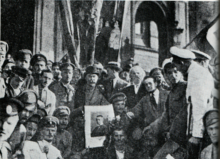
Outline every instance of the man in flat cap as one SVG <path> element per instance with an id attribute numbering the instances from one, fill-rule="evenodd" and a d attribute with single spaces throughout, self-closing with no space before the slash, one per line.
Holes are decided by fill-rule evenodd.
<path id="1" fill-rule="evenodd" d="M 182 49 L 180 49 L 176 47 L 171 47 L 170 52 L 173 56 L 173 62 L 176 66 L 178 70 L 180 70 L 183 74 L 183 75 L 187 76 L 187 81 L 186 98 L 188 105 L 187 134 L 189 138 L 188 142 L 189 158 L 189 159 L 194 158 L 198 158 L 200 147 L 200 145 L 202 141 L 204 131 L 204 127 L 203 123 L 202 118 L 206 110 L 213 108 L 213 100 L 211 96 L 212 91 L 214 87 L 214 81 L 212 76 L 208 70 L 200 65 L 193 61 L 196 57 L 195 58 L 195 54 L 188 50 Z"/>
<path id="2" fill-rule="evenodd" d="M 26 134 L 26 140 L 31 140 L 32 138 L 36 133 L 38 129 L 38 125 L 41 118 L 42 117 L 38 114 L 35 114 L 33 115 L 29 118 L 25 124 L 26 130 L 27 131 Z"/>
<path id="3" fill-rule="evenodd" d="M 57 127 L 59 123 L 59 121 L 56 117 L 50 116 L 46 116 L 40 120 L 39 125 L 40 136 L 38 140 L 36 142 L 32 141 L 25 141 L 23 149 L 23 153 L 25 158 L 31 158 L 50 159 L 62 159 L 61 153 L 60 152 L 57 148 L 52 145 L 52 142 L 54 138 L 57 131 Z"/>
<path id="4" fill-rule="evenodd" d="M 41 72 L 41 80 L 39 84 L 34 86 L 33 89 L 37 94 L 39 98 L 38 99 L 38 107 L 42 109 L 45 109 L 47 113 L 47 115 L 53 115 L 53 113 L 56 108 L 56 97 L 54 93 L 50 90 L 49 90 L 48 86 L 52 83 L 53 79 L 53 72 L 51 70 L 47 69 Z"/>
<path id="5" fill-rule="evenodd" d="M 28 76 L 29 72 L 27 69 L 17 66 L 13 66 L 12 68 L 11 77 L 10 75 L 9 80 L 7 86 L 6 84 L 7 88 L 5 92 L 5 96 L 8 97 L 15 97 L 19 95 L 24 89 L 22 86 L 23 86 L 24 82 Z"/>
<path id="6" fill-rule="evenodd" d="M 103 85 L 105 89 L 106 93 L 106 97 L 108 101 L 112 95 L 122 89 L 128 85 L 129 84 L 125 81 L 121 79 L 120 80 L 119 73 L 121 70 L 121 69 L 118 62 L 111 61 L 113 62 L 108 62 L 107 66 L 106 67 L 108 73 L 108 77 L 109 77 L 107 80 L 103 81 Z"/>
<path id="7" fill-rule="evenodd" d="M 52 70 L 54 75 L 54 79 L 58 81 L 61 81 L 59 80 L 63 77 L 61 77 L 60 64 L 59 62 L 54 62 L 52 65 Z"/>
<path id="8" fill-rule="evenodd" d="M 49 87 L 50 90 L 55 94 L 56 98 L 56 107 L 63 105 L 68 106 L 72 112 L 74 108 L 74 102 L 75 90 L 71 85 L 70 83 L 73 77 L 73 70 L 75 69 L 75 65 L 74 65 L 71 63 L 65 63 L 60 66 L 61 74 L 62 77 L 60 81 L 54 81 Z"/>
<path id="9" fill-rule="evenodd" d="M 72 136 L 69 131 L 66 130 L 68 123 L 69 125 L 69 121 L 70 109 L 66 106 L 59 106 L 54 112 L 53 116 L 57 117 L 59 120 L 59 124 L 57 129 L 57 133 L 53 141 L 53 145 L 60 150 L 62 157 L 65 159 L 69 157 L 71 152 L 72 144 Z"/>
<path id="10" fill-rule="evenodd" d="M 23 50 L 19 50 L 17 54 L 16 52 L 15 58 L 14 58 L 16 66 L 22 67 L 23 68 L 28 69 L 29 73 L 28 77 L 25 79 L 27 80 L 25 80 L 23 85 L 24 89 L 33 89 L 34 83 L 34 79 L 32 75 L 32 72 L 30 70 L 30 63 L 32 56 L 32 52 L 30 50 L 26 49 L 21 49 Z"/>
<path id="11" fill-rule="evenodd" d="M 40 76 L 42 71 L 43 70 L 47 68 L 47 59 L 44 55 L 39 53 L 40 54 L 35 54 L 31 59 L 30 63 L 33 68 L 34 86 L 35 85 L 39 84 L 40 80 Z"/>
<path id="12" fill-rule="evenodd" d="M 217 157 L 219 153 L 218 152 L 218 140 L 219 128 L 218 130 L 219 124 L 219 111 L 217 109 L 213 109 L 206 112 L 203 118 L 204 125 L 209 137 L 211 140 L 211 144 L 204 149 L 203 150 L 201 153 L 201 159 L 216 159 L 219 157 Z"/>
<path id="13" fill-rule="evenodd" d="M 14 98 L 3 98 L 1 99 L 0 100 L 1 105 L 0 110 L 0 158 L 3 159 L 11 158 L 12 156 L 12 150 L 11 146 L 8 141 L 18 123 L 19 119 L 18 113 L 22 110 L 23 104 L 18 100 Z"/>

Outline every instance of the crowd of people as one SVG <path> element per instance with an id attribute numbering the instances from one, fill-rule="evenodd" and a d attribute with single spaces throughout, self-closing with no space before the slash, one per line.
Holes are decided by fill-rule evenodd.
<path id="1" fill-rule="evenodd" d="M 33 55 L 29 49 L 22 49 L 15 53 L 13 57 L 7 53 L 7 43 L 0 40 L 0 65 L 1 69 L 0 86 L 0 159 L 84 159 L 88 158 L 95 159 L 174 159 L 217 159 L 218 149 L 218 78 L 213 78 L 209 65 L 210 55 L 199 51 L 182 49 L 175 47 L 170 47 L 171 58 L 164 61 L 162 67 L 154 68 L 148 73 L 131 59 L 122 68 L 117 61 L 109 61 L 104 67 L 101 63 L 96 61 L 93 66 L 88 66 L 84 71 L 67 61 L 62 63 L 55 62 L 51 65 L 48 59 L 41 53 Z M 96 116 L 97 126 L 92 132 L 90 137 L 106 136 L 103 147 L 92 148 L 86 147 L 84 106 L 102 106 L 110 104 L 113 106 L 115 117 L 107 126 L 103 125 L 103 115 Z M 219 64 L 216 57 L 215 66 Z"/>

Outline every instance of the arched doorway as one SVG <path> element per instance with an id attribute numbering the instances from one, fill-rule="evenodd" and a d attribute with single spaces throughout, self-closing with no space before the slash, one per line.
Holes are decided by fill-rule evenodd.
<path id="1" fill-rule="evenodd" d="M 170 36 L 170 29 L 169 22 L 171 21 L 172 24 L 172 17 L 167 18 L 169 17 L 167 6 L 161 2 L 147 1 L 143 1 L 136 5 L 134 9 L 134 15 L 135 21 L 134 30 L 134 39 L 135 57 L 135 61 L 139 61 L 139 62 L 146 71 L 150 71 L 153 67 L 156 67 L 161 66 L 163 60 L 167 57 L 167 52 L 169 51 L 170 41 L 171 43 Z"/>

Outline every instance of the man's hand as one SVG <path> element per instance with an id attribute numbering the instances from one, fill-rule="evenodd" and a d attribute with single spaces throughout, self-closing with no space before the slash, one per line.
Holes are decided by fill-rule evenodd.
<path id="1" fill-rule="evenodd" d="M 127 116 L 131 119 L 134 118 L 134 113 L 132 112 L 127 112 Z"/>
<path id="2" fill-rule="evenodd" d="M 38 100 L 37 103 L 39 107 L 39 108 L 44 109 L 45 107 L 44 101 L 43 103 L 41 100 Z"/>
<path id="3" fill-rule="evenodd" d="M 193 137 L 192 136 L 189 140 L 190 143 L 195 144 L 199 144 L 201 140 L 200 138 Z"/>

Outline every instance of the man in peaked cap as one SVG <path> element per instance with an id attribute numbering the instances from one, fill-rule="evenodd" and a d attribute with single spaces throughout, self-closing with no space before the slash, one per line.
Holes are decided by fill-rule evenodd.
<path id="1" fill-rule="evenodd" d="M 71 111 L 74 109 L 74 102 L 75 90 L 71 85 L 70 83 L 73 77 L 73 70 L 75 69 L 75 65 L 71 63 L 65 63 L 60 66 L 61 74 L 62 77 L 60 81 L 54 81 L 49 87 L 50 90 L 55 94 L 56 98 L 56 107 L 63 105 L 65 105 L 69 107 Z"/>
<path id="2" fill-rule="evenodd" d="M 214 87 L 214 81 L 212 76 L 209 72 L 208 69 L 205 68 L 193 61 L 196 57 L 195 58 L 195 54 L 188 50 L 182 49 L 180 49 L 176 47 L 171 47 L 170 52 L 173 56 L 173 62 L 176 66 L 178 70 L 179 70 L 184 74 L 182 75 L 187 75 L 187 81 L 186 98 L 188 105 L 187 134 L 189 139 L 188 142 L 190 148 L 189 151 L 189 159 L 194 158 L 198 158 L 199 153 L 200 145 L 201 144 L 204 132 L 204 127 L 202 119 L 203 115 L 207 109 L 209 109 L 213 107 L 213 99 L 211 98 L 211 94 Z"/>
<path id="3" fill-rule="evenodd" d="M 29 70 L 29 74 L 24 83 L 23 86 L 24 89 L 33 89 L 34 83 L 34 79 L 32 75 L 32 72 L 30 70 L 30 63 L 32 56 L 32 52 L 30 50 L 26 49 L 21 49 L 23 50 L 19 50 L 17 54 L 16 54 L 14 59 L 16 64 L 16 66 L 18 66 Z"/>
<path id="4" fill-rule="evenodd" d="M 195 61 L 202 66 L 206 68 L 210 67 L 209 66 L 209 62 L 211 59 L 211 57 L 207 54 L 198 50 L 191 50 L 195 55 L 196 57 L 194 61 Z"/>
<path id="5" fill-rule="evenodd" d="M 121 69 L 118 62 L 111 61 L 113 62 L 108 62 L 107 66 L 106 67 L 108 73 L 109 79 L 108 79 L 105 81 L 103 81 L 103 85 L 106 91 L 106 97 L 108 101 L 112 95 L 128 85 L 129 84 L 125 81 L 121 79 L 120 80 L 119 73 L 121 70 Z"/>
<path id="6" fill-rule="evenodd" d="M 52 65 L 52 70 L 54 75 L 54 79 L 58 81 L 60 81 L 61 77 L 62 79 L 61 74 L 60 67 L 60 63 L 56 62 L 55 61 Z"/>
<path id="7" fill-rule="evenodd" d="M 33 136 L 34 136 L 38 129 L 38 125 L 41 118 L 41 115 L 37 114 L 35 114 L 31 116 L 27 121 L 25 125 L 27 133 L 26 132 L 27 136 L 26 134 L 26 140 L 31 140 Z"/>
<path id="8" fill-rule="evenodd" d="M 29 141 L 25 141 L 23 149 L 24 157 L 27 158 L 32 158 L 51 159 L 62 159 L 61 153 L 60 152 L 57 148 L 52 145 L 52 142 L 54 138 L 57 131 L 57 127 L 59 123 L 59 121 L 56 117 L 52 116 L 47 116 L 43 118 L 42 118 L 39 123 L 40 138 L 36 141 L 38 142 Z"/>
<path id="9" fill-rule="evenodd" d="M 219 128 L 218 130 L 219 124 L 219 111 L 217 109 L 213 109 L 206 112 L 203 118 L 204 125 L 209 137 L 211 140 L 211 144 L 204 149 L 203 150 L 201 153 L 201 159 L 217 159 L 218 153 L 218 140 Z"/>
<path id="10" fill-rule="evenodd" d="M 30 63 L 33 68 L 34 86 L 35 85 L 39 84 L 40 80 L 40 75 L 42 71 L 43 70 L 47 68 L 47 59 L 44 55 L 39 53 L 40 54 L 35 54 L 32 58 L 30 62 Z"/>
<path id="11" fill-rule="evenodd" d="M 60 150 L 63 158 L 68 158 L 70 156 L 72 145 L 72 136 L 69 131 L 66 130 L 67 126 L 69 122 L 70 109 L 66 106 L 60 106 L 55 110 L 53 115 L 59 119 L 59 123 L 57 131 L 57 133 L 53 142 L 53 145 Z"/>
<path id="12" fill-rule="evenodd" d="M 0 66 L 1 68 L 3 64 L 5 59 L 5 56 L 8 50 L 8 44 L 6 42 L 2 41 L 0 41 Z"/>
<path id="13" fill-rule="evenodd" d="M 18 123 L 19 119 L 18 113 L 22 110 L 23 106 L 23 104 L 18 100 L 14 98 L 3 98 L 1 99 L 0 100 L 1 105 L 0 110 L 0 158 L 4 159 L 5 158 L 10 158 L 12 154 L 12 150 L 11 146 L 7 140 L 9 139 Z M 8 124 L 9 123 L 11 124 Z"/>
<path id="14" fill-rule="evenodd" d="M 15 97 L 19 95 L 24 89 L 22 86 L 23 86 L 24 82 L 28 76 L 29 72 L 27 69 L 17 66 L 12 66 L 12 70 L 11 75 L 9 78 L 9 81 L 7 85 L 6 83 L 7 88 L 5 94 L 6 97 Z"/>

